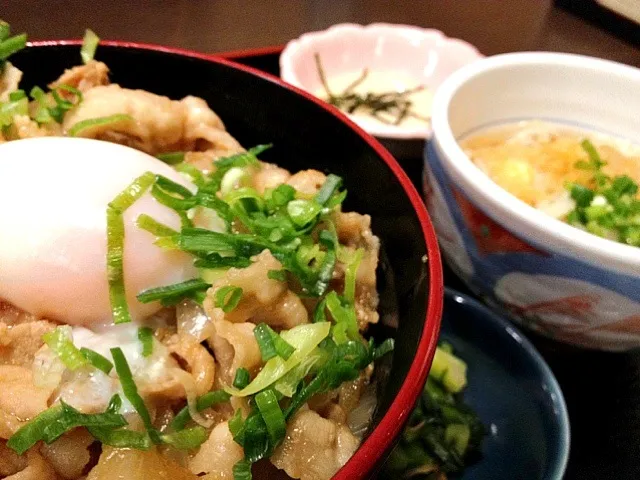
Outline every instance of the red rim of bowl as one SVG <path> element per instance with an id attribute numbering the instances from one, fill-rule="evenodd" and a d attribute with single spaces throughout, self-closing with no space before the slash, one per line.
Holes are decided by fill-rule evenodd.
<path id="1" fill-rule="evenodd" d="M 319 106 L 350 127 L 368 143 L 390 168 L 402 186 L 419 218 L 426 245 L 429 273 L 429 288 L 427 302 L 426 318 L 415 357 L 422 361 L 414 361 L 396 397 L 379 423 L 345 465 L 338 471 L 332 480 L 349 480 L 365 478 L 399 434 L 410 414 L 426 380 L 435 351 L 439 334 L 443 303 L 444 291 L 442 267 L 437 239 L 426 209 L 418 192 L 407 175 L 393 157 L 380 143 L 350 120 L 336 108 L 318 99 L 305 91 L 284 82 L 277 77 L 259 70 L 223 58 L 224 54 L 210 55 L 183 49 L 135 42 L 115 41 L 101 41 L 102 45 L 114 47 L 142 49 L 185 56 L 222 64 L 255 75 L 296 93 Z M 30 41 L 29 46 L 81 45 L 82 41 L 78 40 Z"/>

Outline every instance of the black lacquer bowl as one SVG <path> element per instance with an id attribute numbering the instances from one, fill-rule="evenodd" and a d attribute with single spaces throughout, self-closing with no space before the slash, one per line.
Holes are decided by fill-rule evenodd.
<path id="1" fill-rule="evenodd" d="M 345 209 L 371 214 L 374 233 L 382 239 L 383 253 L 379 276 L 381 299 L 381 323 L 371 330 L 374 336 L 396 336 L 396 349 L 392 358 L 378 370 L 386 373 L 379 389 L 379 401 L 373 424 L 361 447 L 335 477 L 341 479 L 366 478 L 372 474 L 388 452 L 410 413 L 425 381 L 435 349 L 440 323 L 443 298 L 443 280 L 437 242 L 427 213 L 420 197 L 403 171 L 387 151 L 333 108 L 283 83 L 279 79 L 231 62 L 195 53 L 145 45 L 102 42 L 96 57 L 110 67 L 112 81 L 125 87 L 142 89 L 177 99 L 190 95 L 202 97 L 223 120 L 231 134 L 246 146 L 271 142 L 275 146 L 260 157 L 294 171 L 311 167 L 343 176 L 348 193 Z M 71 41 L 36 42 L 12 58 L 12 62 L 25 73 L 20 87 L 28 91 L 34 85 L 45 85 L 58 77 L 63 70 L 79 63 L 79 42 Z"/>

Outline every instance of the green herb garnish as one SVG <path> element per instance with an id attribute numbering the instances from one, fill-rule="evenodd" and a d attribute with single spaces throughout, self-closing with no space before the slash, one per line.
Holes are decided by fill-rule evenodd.
<path id="1" fill-rule="evenodd" d="M 134 122 L 134 118 L 127 114 L 115 114 L 113 115 L 83 120 L 78 122 L 69 128 L 67 132 L 67 136 L 74 137 L 86 130 L 98 126 L 102 126 L 115 124 L 119 124 L 125 122 Z"/>
<path id="2" fill-rule="evenodd" d="M 400 125 L 407 117 L 413 117 L 429 123 L 429 119 L 421 116 L 412 110 L 413 102 L 407 98 L 412 94 L 424 90 L 424 85 L 402 91 L 391 91 L 379 93 L 371 93 L 361 94 L 354 92 L 354 89 L 365 81 L 369 73 L 368 68 L 364 68 L 360 76 L 337 95 L 330 90 L 320 56 L 317 52 L 314 56 L 319 78 L 327 96 L 327 102 L 350 114 L 362 111 L 384 123 L 395 125 Z"/>
<path id="3" fill-rule="evenodd" d="M 82 61 L 85 65 L 92 60 L 93 60 L 97 47 L 99 43 L 100 39 L 92 30 L 86 29 L 84 34 L 82 47 L 80 52 Z"/>
<path id="4" fill-rule="evenodd" d="M 155 175 L 150 172 L 146 172 L 135 180 L 108 205 L 107 212 L 107 267 L 110 301 L 114 323 L 126 323 L 132 321 L 126 299 L 123 268 L 124 230 L 123 213 L 148 190 L 155 180 Z"/>
<path id="5" fill-rule="evenodd" d="M 601 158 L 592 143 L 588 140 L 584 140 L 581 144 L 588 156 L 588 160 L 579 160 L 574 166 L 591 174 L 590 183 L 595 185 L 591 188 L 580 184 L 573 183 L 566 186 L 576 206 L 566 217 L 567 223 L 599 236 L 636 247 L 640 247 L 640 198 L 638 194 L 638 185 L 633 179 L 626 175 L 611 177 L 604 173 L 603 168 L 607 164 Z"/>
<path id="6" fill-rule="evenodd" d="M 102 355 L 95 351 L 84 347 L 80 348 L 80 352 L 91 365 L 108 375 L 113 368 L 112 362 Z"/>

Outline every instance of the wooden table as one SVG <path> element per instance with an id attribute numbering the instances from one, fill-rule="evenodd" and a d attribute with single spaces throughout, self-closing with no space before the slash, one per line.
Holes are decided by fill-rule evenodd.
<path id="1" fill-rule="evenodd" d="M 60 0 L 0 0 L 0 16 L 13 25 L 15 31 L 27 31 L 32 39 L 79 38 L 86 27 L 91 27 L 104 39 L 137 41 L 175 46 L 205 52 L 221 52 L 283 44 L 307 31 L 323 29 L 335 23 L 348 22 L 364 23 L 381 22 L 406 23 L 435 28 L 473 43 L 486 55 L 511 51 L 540 50 L 562 51 L 591 55 L 640 66 L 640 49 L 554 6 L 553 0 L 343 0 L 265 0 L 251 1 L 229 0 L 108 0 L 104 2 Z M 568 404 L 572 429 L 572 448 L 566 479 L 584 480 L 637 479 L 640 474 L 640 357 L 637 353 L 611 354 L 570 350 L 540 338 L 532 338 L 550 364 L 563 388 Z M 277 74 L 277 56 L 265 55 L 258 62 L 249 58 L 246 62 Z M 464 289 L 449 271 L 445 282 L 455 288 Z M 413 172 L 414 181 L 419 184 L 419 172 Z"/>

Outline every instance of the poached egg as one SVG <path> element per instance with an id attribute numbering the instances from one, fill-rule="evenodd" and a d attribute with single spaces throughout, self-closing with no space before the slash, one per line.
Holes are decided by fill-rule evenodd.
<path id="1" fill-rule="evenodd" d="M 163 175 L 193 191 L 195 187 L 172 168 L 154 157 L 129 147 L 98 140 L 62 137 L 44 137 L 0 143 L 0 179 L 4 180 L 0 193 L 0 298 L 36 316 L 72 325 L 95 327 L 112 322 L 107 275 L 106 255 L 107 251 L 106 222 L 107 205 L 135 179 L 148 171 Z M 180 251 L 164 250 L 154 244 L 155 236 L 137 227 L 136 220 L 143 213 L 176 230 L 180 230 L 180 218 L 174 211 L 157 201 L 147 192 L 123 214 L 125 229 L 124 252 L 124 282 L 127 300 L 133 320 L 138 322 L 160 309 L 160 303 L 140 304 L 135 295 L 146 289 L 181 282 L 197 275 L 189 254 Z"/>

